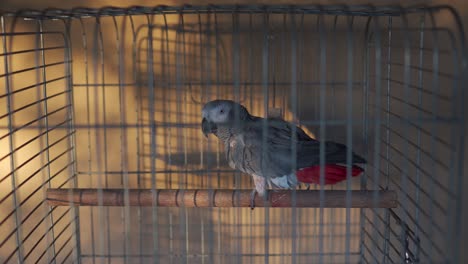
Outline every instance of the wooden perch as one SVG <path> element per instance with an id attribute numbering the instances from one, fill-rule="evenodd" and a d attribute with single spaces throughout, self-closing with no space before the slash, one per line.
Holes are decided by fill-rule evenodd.
<path id="1" fill-rule="evenodd" d="M 47 201 L 50 206 L 70 205 L 72 203 L 77 206 L 99 206 L 99 197 L 102 197 L 101 206 L 152 206 L 156 204 L 160 207 L 250 207 L 250 202 L 251 190 L 185 190 L 163 189 L 151 190 L 153 189 L 128 189 L 128 203 L 125 202 L 125 189 L 104 189 L 99 191 L 98 189 L 47 189 Z M 397 197 L 396 192 L 392 191 L 351 191 L 351 198 L 349 204 L 347 202 L 347 192 L 340 190 L 325 190 L 324 197 L 323 208 L 346 208 L 348 205 L 352 208 L 395 208 L 397 205 Z M 293 191 L 287 190 L 276 190 L 268 192 L 268 200 L 255 195 L 255 207 L 293 207 Z M 316 190 L 297 190 L 295 207 L 310 208 L 320 208 L 320 191 Z"/>

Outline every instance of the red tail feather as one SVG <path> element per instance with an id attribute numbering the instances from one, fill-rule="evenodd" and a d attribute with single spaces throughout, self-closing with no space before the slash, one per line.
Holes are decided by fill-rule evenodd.
<path id="1" fill-rule="evenodd" d="M 347 168 L 348 167 L 334 164 L 326 164 L 324 167 L 324 184 L 335 184 L 342 181 L 346 180 Z M 320 166 L 315 166 L 304 168 L 297 171 L 296 175 L 299 182 L 307 183 L 320 184 Z M 351 176 L 354 177 L 360 175 L 364 171 L 361 167 L 357 166 L 353 166 L 351 169 Z"/>

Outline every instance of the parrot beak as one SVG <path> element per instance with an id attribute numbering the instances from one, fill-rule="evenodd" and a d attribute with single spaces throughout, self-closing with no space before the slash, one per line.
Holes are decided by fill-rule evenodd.
<path id="1" fill-rule="evenodd" d="M 216 124 L 213 123 L 208 121 L 207 119 L 203 118 L 202 123 L 202 130 L 205 137 L 208 137 L 208 134 L 211 133 L 216 132 L 217 129 Z"/>

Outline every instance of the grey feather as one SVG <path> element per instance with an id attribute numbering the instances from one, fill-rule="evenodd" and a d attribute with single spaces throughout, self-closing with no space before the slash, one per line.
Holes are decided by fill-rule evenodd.
<path id="1" fill-rule="evenodd" d="M 320 142 L 311 138 L 299 127 L 295 126 L 295 137 L 293 137 L 294 130 L 294 125 L 279 119 L 265 119 L 257 117 L 252 117 L 247 119 L 241 129 L 237 131 L 231 131 L 231 135 L 228 140 L 226 146 L 227 159 L 233 167 L 246 173 L 259 175 L 265 177 L 279 177 L 293 173 L 298 169 L 304 168 L 320 164 Z M 346 163 L 347 149 L 345 145 L 328 141 L 325 144 L 325 163 L 329 164 Z M 364 159 L 353 153 L 351 164 L 358 163 L 365 163 Z M 265 126 L 266 139 L 263 140 Z M 294 159 L 293 152 L 295 148 L 296 159 Z"/>

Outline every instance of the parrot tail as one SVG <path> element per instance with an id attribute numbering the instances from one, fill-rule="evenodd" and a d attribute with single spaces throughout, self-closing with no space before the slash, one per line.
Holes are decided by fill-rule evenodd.
<path id="1" fill-rule="evenodd" d="M 347 167 L 345 166 L 334 164 L 326 164 L 324 167 L 324 184 L 335 184 L 342 181 L 346 180 L 347 171 Z M 320 184 L 320 165 L 309 167 L 298 170 L 296 174 L 297 179 L 299 182 L 306 183 Z M 358 166 L 354 165 L 351 168 L 351 176 L 355 177 L 361 174 L 365 170 Z"/>

